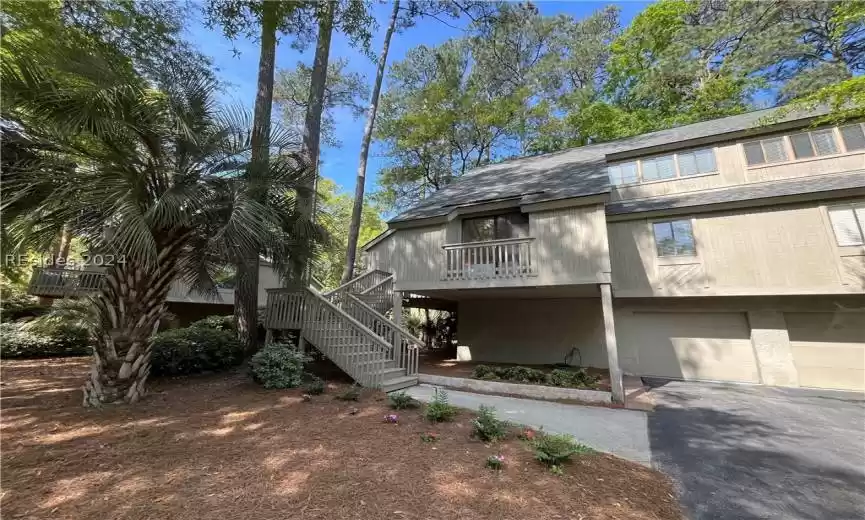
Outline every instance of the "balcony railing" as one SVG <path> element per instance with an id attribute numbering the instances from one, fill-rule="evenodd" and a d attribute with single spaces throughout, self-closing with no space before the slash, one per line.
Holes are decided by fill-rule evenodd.
<path id="1" fill-rule="evenodd" d="M 78 297 L 90 293 L 99 289 L 105 274 L 100 270 L 80 270 L 57 268 L 35 268 L 31 278 L 28 292 L 34 295 L 46 297 Z"/>
<path id="2" fill-rule="evenodd" d="M 443 253 L 444 257 L 442 279 L 447 281 L 454 280 L 476 280 L 522 278 L 537 275 L 533 247 L 534 238 L 519 238 L 457 244 L 451 244 L 443 246 Z"/>

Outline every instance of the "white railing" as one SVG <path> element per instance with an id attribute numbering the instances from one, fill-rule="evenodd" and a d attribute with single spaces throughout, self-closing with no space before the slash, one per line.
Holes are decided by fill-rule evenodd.
<path id="1" fill-rule="evenodd" d="M 104 273 L 100 270 L 78 270 L 59 268 L 37 268 L 33 271 L 28 290 L 29 294 L 45 297 L 74 297 L 88 294 L 99 289 L 104 279 Z"/>
<path id="2" fill-rule="evenodd" d="M 360 293 L 377 285 L 386 279 L 392 276 L 391 273 L 379 270 L 370 270 L 360 275 L 332 290 L 321 295 L 326 298 L 341 293 Z"/>
<path id="3" fill-rule="evenodd" d="M 371 331 L 394 347 L 392 358 L 398 368 L 404 368 L 408 376 L 418 374 L 419 347 L 424 347 L 424 343 L 409 332 L 381 314 L 375 309 L 353 295 L 347 295 L 342 301 L 340 307 Z"/>
<path id="4" fill-rule="evenodd" d="M 521 278 L 537 275 L 533 247 L 534 238 L 520 238 L 457 244 L 451 244 L 443 246 L 443 265 L 442 280 L 471 280 Z"/>
<path id="5" fill-rule="evenodd" d="M 302 329 L 304 318 L 304 309 L 305 295 L 303 291 L 293 291 L 290 289 L 272 288 L 274 289 L 267 289 L 267 298 L 264 325 L 266 329 Z"/>
<path id="6" fill-rule="evenodd" d="M 393 287 L 394 276 L 390 275 L 379 283 L 355 295 L 359 299 L 374 309 L 378 313 L 383 314 L 387 312 L 393 305 L 394 292 Z"/>

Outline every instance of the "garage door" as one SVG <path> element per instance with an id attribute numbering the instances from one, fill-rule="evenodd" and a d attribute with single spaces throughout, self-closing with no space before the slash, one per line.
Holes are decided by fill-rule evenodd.
<path id="1" fill-rule="evenodd" d="M 793 360 L 798 372 L 800 386 L 848 390 L 865 390 L 865 312 L 831 312 L 829 313 L 784 313 L 792 348 Z"/>
<path id="2" fill-rule="evenodd" d="M 622 368 L 627 372 L 642 376 L 652 376 L 679 379 L 748 382 L 759 382 L 759 375 L 751 343 L 749 330 L 744 313 L 726 312 L 623 312 L 617 314 L 617 330 Z"/>

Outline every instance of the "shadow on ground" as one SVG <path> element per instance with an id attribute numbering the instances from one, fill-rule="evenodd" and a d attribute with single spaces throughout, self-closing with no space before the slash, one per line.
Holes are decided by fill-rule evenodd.
<path id="1" fill-rule="evenodd" d="M 756 387 L 738 387 L 672 382 L 652 389 L 657 406 L 648 419 L 653 464 L 674 479 L 687 515 L 694 520 L 714 519 L 859 520 L 865 517 L 865 402 L 840 394 L 812 395 L 806 392 Z"/>

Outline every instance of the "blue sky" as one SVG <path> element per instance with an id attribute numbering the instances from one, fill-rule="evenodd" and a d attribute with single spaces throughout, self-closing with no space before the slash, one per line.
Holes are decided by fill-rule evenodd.
<path id="1" fill-rule="evenodd" d="M 219 30 L 209 30 L 204 25 L 199 13 L 189 23 L 187 36 L 206 54 L 212 58 L 220 79 L 228 84 L 223 101 L 227 103 L 240 103 L 251 108 L 254 102 L 257 73 L 258 47 L 257 42 L 245 39 L 228 41 Z M 336 114 L 336 136 L 342 143 L 341 148 L 323 147 L 321 158 L 322 175 L 335 180 L 343 191 L 353 192 L 361 137 L 364 123 L 363 117 L 355 120 L 347 110 Z M 402 60 L 408 50 L 422 44 L 433 46 L 462 34 L 459 26 L 465 22 L 454 22 L 452 28 L 436 20 L 424 19 L 408 30 L 393 36 L 388 60 L 389 64 Z M 634 16 L 646 6 L 647 2 L 601 2 L 541 1 L 535 3 L 543 15 L 566 14 L 581 18 L 612 3 L 621 7 L 621 23 L 625 27 Z M 335 33 L 331 48 L 331 58 L 347 57 L 350 70 L 364 74 L 371 86 L 375 72 L 375 63 L 354 48 L 342 34 Z M 276 62 L 277 68 L 293 69 L 299 61 L 312 65 L 313 48 L 302 53 L 290 47 L 290 38 L 283 37 L 277 49 Z M 376 53 L 380 50 L 392 4 L 377 3 L 374 8 L 379 27 L 372 44 Z M 370 154 L 367 172 L 367 191 L 373 191 L 378 170 L 386 164 L 374 145 Z M 388 88 L 385 78 L 384 91 Z"/>

